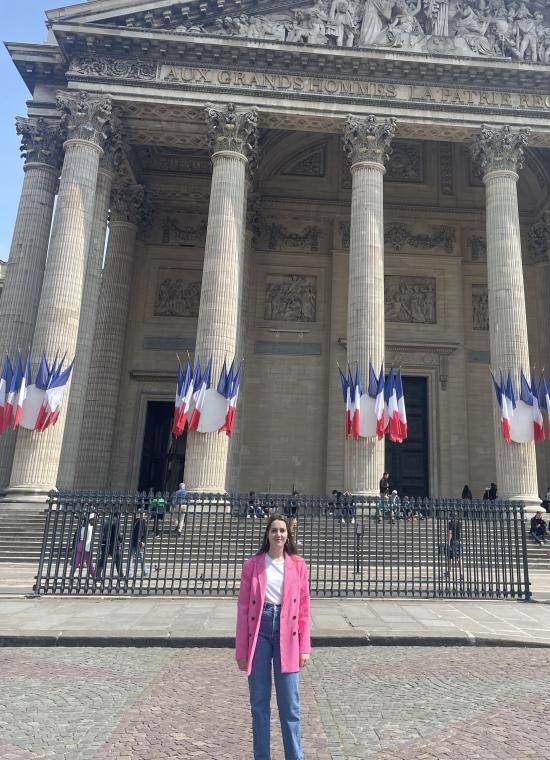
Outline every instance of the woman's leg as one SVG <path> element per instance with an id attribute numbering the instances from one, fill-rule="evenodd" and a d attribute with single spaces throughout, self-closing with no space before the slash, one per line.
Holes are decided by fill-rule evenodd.
<path id="1" fill-rule="evenodd" d="M 270 626 L 272 622 L 272 615 L 266 616 L 264 612 L 256 645 L 251 673 L 248 679 L 249 683 L 250 701 L 252 717 L 254 760 L 270 760 L 270 708 L 272 677 L 273 640 Z"/>
<path id="2" fill-rule="evenodd" d="M 281 673 L 280 651 L 279 642 L 277 635 L 273 656 L 275 685 L 285 756 L 285 760 L 304 760 L 301 742 L 300 705 L 299 680 L 300 676 L 299 672 L 287 673 Z"/>

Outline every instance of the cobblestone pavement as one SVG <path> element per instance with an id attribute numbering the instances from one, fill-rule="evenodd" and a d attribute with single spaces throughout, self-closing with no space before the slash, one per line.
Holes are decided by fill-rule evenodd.
<path id="1" fill-rule="evenodd" d="M 318 649 L 302 679 L 303 735 L 306 760 L 550 760 L 546 723 L 550 710 L 550 652 L 544 649 L 415 647 L 357 647 Z M 252 754 L 246 680 L 236 669 L 230 649 L 62 648 L 7 648 L 0 651 L 0 759 L 5 760 L 174 760 L 211 758 L 215 760 L 250 760 Z M 279 732 L 275 728 L 273 760 L 283 760 Z"/>

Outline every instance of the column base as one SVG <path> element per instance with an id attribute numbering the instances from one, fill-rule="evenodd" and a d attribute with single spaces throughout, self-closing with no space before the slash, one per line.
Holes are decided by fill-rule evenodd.
<path id="1" fill-rule="evenodd" d="M 499 494 L 498 498 L 504 499 L 502 500 L 523 502 L 525 509 L 525 513 L 533 514 L 540 510 L 544 511 L 542 505 L 541 500 L 538 495 L 524 494 L 517 494 L 502 496 Z"/>

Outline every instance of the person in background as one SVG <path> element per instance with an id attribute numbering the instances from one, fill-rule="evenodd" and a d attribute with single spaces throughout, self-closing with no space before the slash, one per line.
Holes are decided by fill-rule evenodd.
<path id="1" fill-rule="evenodd" d="M 462 491 L 461 498 L 464 500 L 472 500 L 473 498 L 472 492 L 468 484 L 465 484 L 463 489 Z"/>
<path id="2" fill-rule="evenodd" d="M 485 500 L 489 500 L 489 497 L 490 487 L 486 487 L 484 491 L 482 499 L 485 501 Z"/>
<path id="3" fill-rule="evenodd" d="M 247 519 L 260 519 L 265 515 L 257 499 L 255 491 L 250 491 L 248 499 L 247 513 L 246 515 Z"/>
<path id="4" fill-rule="evenodd" d="M 547 527 L 546 522 L 542 517 L 542 511 L 537 511 L 535 515 L 531 518 L 530 529 L 530 535 L 537 543 L 541 545 L 546 542 Z"/>
<path id="5" fill-rule="evenodd" d="M 156 537 L 160 535 L 161 529 L 164 519 L 166 511 L 166 501 L 161 491 L 157 491 L 153 498 L 150 501 L 150 508 L 154 521 L 154 536 Z"/>
<path id="6" fill-rule="evenodd" d="M 283 515 L 275 514 L 269 517 L 259 552 L 243 563 L 237 610 L 236 643 L 235 656 L 239 670 L 247 673 L 249 688 L 253 735 L 253 754 L 255 760 L 267 760 L 271 757 L 270 738 L 270 709 L 273 674 L 282 734 L 285 760 L 304 760 L 301 741 L 299 672 L 309 661 L 311 649 L 310 634 L 310 600 L 307 565 L 298 554 L 289 522 Z"/>
<path id="7" fill-rule="evenodd" d="M 392 523 L 395 522 L 395 518 L 399 519 L 401 516 L 401 502 L 397 490 L 393 489 L 391 493 L 390 498 L 391 519 Z"/>
<path id="8" fill-rule="evenodd" d="M 101 542 L 101 547 L 97 570 L 99 577 L 103 576 L 108 557 L 112 557 L 119 578 L 122 577 L 122 537 L 120 533 L 120 520 L 118 512 L 114 511 L 110 516 L 106 515 L 102 529 Z"/>
<path id="9" fill-rule="evenodd" d="M 390 494 L 390 486 L 389 473 L 385 471 L 379 483 L 380 497 L 376 504 L 376 511 L 377 521 L 381 523 L 385 512 L 389 508 Z"/>
<path id="10" fill-rule="evenodd" d="M 497 485 L 493 482 L 491 482 L 488 495 L 488 499 L 492 501 L 496 500 L 497 498 Z"/>
<path id="11" fill-rule="evenodd" d="M 75 547 L 75 552 L 74 561 L 72 567 L 72 574 L 74 574 L 79 567 L 86 566 L 91 577 L 95 576 L 95 568 L 92 560 L 91 553 L 94 527 L 95 513 L 91 512 L 87 517 L 84 516 L 81 527 L 75 533 L 73 544 Z"/>
<path id="12" fill-rule="evenodd" d="M 128 577 L 133 578 L 138 561 L 140 565 L 143 577 L 147 578 L 149 575 L 149 569 L 145 562 L 145 548 L 147 536 L 147 524 L 143 512 L 139 512 L 136 516 L 132 527 L 132 531 L 129 556 L 128 559 Z"/>
<path id="13" fill-rule="evenodd" d="M 451 568 L 458 568 L 460 575 L 460 580 L 464 581 L 463 551 L 462 532 L 462 522 L 454 513 L 448 523 L 448 557 L 451 563 Z M 445 574 L 448 579 L 449 576 L 449 569 Z M 456 575 L 456 570 L 454 570 L 453 575 Z"/>
<path id="14" fill-rule="evenodd" d="M 384 472 L 379 484 L 380 492 L 380 496 L 390 496 L 390 477 L 388 472 Z"/>
<path id="15" fill-rule="evenodd" d="M 176 529 L 177 536 L 181 536 L 185 524 L 187 520 L 188 498 L 188 492 L 184 482 L 180 482 L 178 489 L 174 493 L 172 497 L 172 505 L 179 509 L 179 514 L 178 523 Z"/>

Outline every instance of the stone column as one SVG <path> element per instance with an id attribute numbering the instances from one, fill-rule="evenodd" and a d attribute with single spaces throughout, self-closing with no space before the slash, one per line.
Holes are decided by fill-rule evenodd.
<path id="1" fill-rule="evenodd" d="M 110 199 L 113 179 L 125 156 L 126 151 L 122 141 L 120 126 L 112 116 L 109 138 L 104 146 L 104 154 L 100 160 L 89 249 L 87 258 L 77 343 L 78 358 L 73 373 L 70 398 L 68 403 L 66 422 L 58 474 L 58 487 L 64 489 L 74 488 L 78 452 L 84 415 L 84 408 L 91 361 L 101 282 Z"/>
<path id="2" fill-rule="evenodd" d="M 384 358 L 385 329 L 384 320 L 384 233 L 383 210 L 383 180 L 385 165 L 391 151 L 390 145 L 396 129 L 395 119 L 390 119 L 380 122 L 371 114 L 367 118 L 347 117 L 344 134 L 344 148 L 351 166 L 352 178 L 347 336 L 347 359 L 353 373 L 357 365 L 366 384 L 370 361 L 378 374 Z M 379 481 L 384 469 L 384 442 L 374 438 L 350 439 L 346 443 L 345 469 L 344 478 L 346 490 L 359 494 L 376 495 L 379 491 Z"/>
<path id="3" fill-rule="evenodd" d="M 257 142 L 257 115 L 255 110 L 238 110 L 231 104 L 224 109 L 207 108 L 209 146 L 212 156 L 213 168 L 207 234 L 205 246 L 201 295 L 194 360 L 199 359 L 203 368 L 211 355 L 213 359 L 213 382 L 217 382 L 222 364 L 226 357 L 231 361 L 237 350 L 244 263 L 244 235 L 246 192 L 246 173 L 255 167 Z M 225 492 L 228 466 L 228 439 L 226 435 L 189 432 L 187 439 L 185 470 L 185 481 L 188 489 L 206 492 Z"/>
<path id="4" fill-rule="evenodd" d="M 510 368 L 517 384 L 521 368 L 529 375 L 530 368 L 517 191 L 518 173 L 522 165 L 523 153 L 528 140 L 528 130 L 512 131 L 510 127 L 492 128 L 484 125 L 472 149 L 473 156 L 480 164 L 486 189 L 486 228 L 489 320 L 491 363 L 494 374 L 498 376 L 500 370 L 506 373 Z M 506 445 L 503 439 L 497 413 L 495 416 L 496 478 L 500 497 L 508 499 L 523 500 L 529 505 L 539 504 L 534 443 Z"/>
<path id="5" fill-rule="evenodd" d="M 92 226 L 99 163 L 108 129 L 111 112 L 110 101 L 108 97 L 66 92 L 58 95 L 57 104 L 62 113 L 62 125 L 67 131 L 68 138 L 64 145 L 65 153 L 56 208 L 49 247 L 33 342 L 33 356 L 39 356 L 43 350 L 51 357 L 58 351 L 66 352 L 70 360 L 76 353 L 84 276 Z M 66 396 L 64 407 L 56 425 L 41 434 L 19 428 L 9 488 L 5 500 L 29 500 L 32 496 L 40 499 L 56 484 L 68 402 Z"/>
<path id="6" fill-rule="evenodd" d="M 8 352 L 12 360 L 18 349 L 25 351 L 32 341 L 43 279 L 57 183 L 63 154 L 61 132 L 58 125 L 49 123 L 41 117 L 35 120 L 16 118 L 16 129 L 22 140 L 21 153 L 25 160 L 23 184 L 7 268 L 6 279 L 0 303 L 0 333 L 2 337 L 1 350 Z M 0 438 L 0 488 L 4 489 L 8 485 L 17 435 L 8 431 Z"/>
<path id="7" fill-rule="evenodd" d="M 130 299 L 136 237 L 138 226 L 148 212 L 144 188 L 139 185 L 117 185 L 113 190 L 111 201 L 111 214 L 107 252 L 100 292 L 92 354 L 75 475 L 75 488 L 103 489 L 107 487 L 112 444 L 117 414 L 120 377 L 124 353 L 126 330 Z"/>

